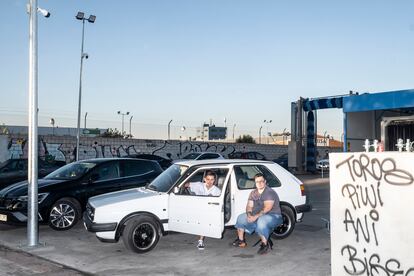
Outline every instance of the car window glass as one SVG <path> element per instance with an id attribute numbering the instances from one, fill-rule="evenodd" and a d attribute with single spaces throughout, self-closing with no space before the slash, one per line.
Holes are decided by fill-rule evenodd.
<path id="1" fill-rule="evenodd" d="M 212 153 L 206 153 L 204 154 L 197 159 L 199 160 L 214 159 L 220 157 L 216 154 Z"/>
<path id="2" fill-rule="evenodd" d="M 197 158 L 200 154 L 201 153 L 191 153 L 182 158 L 183 159 L 188 160 L 192 160 Z"/>
<path id="3" fill-rule="evenodd" d="M 123 176 L 128 177 L 126 176 L 131 176 L 144 174 L 155 170 L 152 162 L 148 161 L 149 162 L 143 161 L 138 161 L 132 160 L 130 161 L 125 161 L 124 163 L 123 172 Z"/>
<path id="4" fill-rule="evenodd" d="M 197 171 L 186 180 L 186 183 L 188 183 L 203 182 L 203 179 L 205 175 L 206 171 L 210 170 L 214 172 L 216 175 L 216 177 L 214 185 L 220 189 L 220 191 L 222 190 L 225 182 L 224 182 L 228 173 L 228 169 L 226 168 L 217 168 L 215 169 L 201 169 Z M 198 195 L 196 194 L 191 194 L 194 195 Z"/>
<path id="5" fill-rule="evenodd" d="M 120 176 L 119 171 L 119 163 L 117 162 L 113 162 L 105 164 L 104 164 L 98 167 L 95 171 L 98 176 L 96 180 L 100 181 L 103 180 L 107 180 L 117 178 Z"/>
<path id="6" fill-rule="evenodd" d="M 268 187 L 277 187 L 281 186 L 280 182 L 273 173 L 270 172 L 265 166 L 261 165 L 243 165 L 241 166 L 235 166 L 234 171 L 237 183 L 238 189 L 254 189 L 255 185 L 254 176 L 258 173 L 262 173 L 266 179 Z"/>
<path id="7" fill-rule="evenodd" d="M 77 179 L 81 177 L 91 170 L 92 168 L 96 166 L 96 163 L 84 162 L 78 162 L 74 163 L 68 164 L 51 173 L 44 178 L 47 179 L 60 179 L 64 180 L 73 179 Z"/>
<path id="8" fill-rule="evenodd" d="M 265 156 L 264 155 L 260 153 L 256 153 L 256 158 L 259 160 L 265 160 Z"/>
<path id="9" fill-rule="evenodd" d="M 22 160 L 24 159 L 20 160 L 19 161 L 17 164 L 17 165 L 16 169 L 19 170 L 27 170 L 28 166 L 28 161 L 26 160 Z"/>

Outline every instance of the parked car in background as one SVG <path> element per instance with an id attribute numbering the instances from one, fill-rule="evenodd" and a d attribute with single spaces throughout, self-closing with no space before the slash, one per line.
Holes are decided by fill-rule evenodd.
<path id="1" fill-rule="evenodd" d="M 194 152 L 184 156 L 184 157 L 178 160 L 175 160 L 175 162 L 177 162 L 183 160 L 199 160 L 218 159 L 224 159 L 224 158 L 221 154 L 213 152 Z"/>
<path id="2" fill-rule="evenodd" d="M 172 160 L 170 160 L 160 156 L 151 154 L 132 154 L 127 157 L 141 159 L 152 160 L 158 162 L 162 169 L 163 167 L 164 171 L 166 169 L 172 164 Z"/>
<path id="3" fill-rule="evenodd" d="M 283 223 L 273 231 L 272 236 L 279 239 L 285 238 L 291 234 L 297 222 L 303 218 L 303 213 L 311 210 L 311 206 L 307 204 L 303 183 L 285 169 L 270 161 L 244 160 L 227 160 L 182 161 L 174 164 L 155 179 L 151 184 L 146 187 L 111 193 L 90 198 L 83 218 L 86 228 L 91 232 L 95 232 L 98 239 L 104 242 L 117 242 L 121 237 L 126 247 L 137 253 L 143 253 L 152 250 L 158 242 L 160 237 L 170 231 L 199 235 L 216 238 L 221 238 L 225 227 L 235 225 L 238 215 L 245 212 L 249 194 L 255 187 L 254 176 L 258 173 L 263 173 L 269 186 L 279 194 L 283 219 Z M 185 184 L 189 182 L 201 181 L 207 170 L 213 170 L 217 176 L 215 184 L 222 190 L 220 196 L 199 196 L 191 194 Z"/>
<path id="4" fill-rule="evenodd" d="M 277 158 L 272 161 L 276 163 L 278 164 L 283 167 L 283 168 L 288 169 L 288 153 L 284 153 L 286 154 L 283 154 Z"/>
<path id="5" fill-rule="evenodd" d="M 245 152 L 237 151 L 233 153 L 228 155 L 229 159 L 243 159 L 260 160 L 267 160 L 265 156 L 262 154 L 258 152 L 253 151 Z"/>
<path id="6" fill-rule="evenodd" d="M 28 180 L 28 159 L 10 159 L 0 164 L 0 190 L 14 183 L 24 180 Z M 38 159 L 38 177 L 41 178 L 47 175 L 57 169 L 67 164 L 63 161 L 55 161 L 53 160 L 49 161 L 45 161 L 41 159 Z"/>
<path id="7" fill-rule="evenodd" d="M 153 161 L 127 158 L 104 158 L 98 159 L 83 160 L 66 165 L 48 175 L 44 178 L 38 180 L 38 216 L 40 222 L 48 223 L 50 227 L 56 230 L 67 230 L 74 226 L 80 218 L 89 197 L 120 190 L 144 186 L 149 183 L 163 171 L 157 162 Z M 28 181 L 23 181 L 11 185 L 0 191 L 0 222 L 10 224 L 27 223 Z"/>
<path id="8" fill-rule="evenodd" d="M 323 159 L 319 160 L 316 164 L 316 168 L 317 170 L 321 170 L 328 171 L 329 169 L 329 159 Z"/>

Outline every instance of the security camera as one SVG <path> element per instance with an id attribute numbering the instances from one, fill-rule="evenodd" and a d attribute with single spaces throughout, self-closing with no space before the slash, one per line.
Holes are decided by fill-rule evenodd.
<path id="1" fill-rule="evenodd" d="M 37 11 L 43 15 L 43 16 L 47 18 L 50 17 L 50 12 L 49 12 L 46 10 L 38 7 L 37 10 Z"/>
<path id="2" fill-rule="evenodd" d="M 83 53 L 82 57 L 86 59 L 90 58 L 88 57 L 90 56 L 86 53 Z"/>

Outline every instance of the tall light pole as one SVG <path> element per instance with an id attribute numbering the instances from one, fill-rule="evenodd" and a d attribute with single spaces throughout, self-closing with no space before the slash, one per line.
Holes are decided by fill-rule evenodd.
<path id="1" fill-rule="evenodd" d="M 129 122 L 129 138 L 133 137 L 132 136 L 131 131 L 131 124 L 133 116 L 131 116 Z"/>
<path id="2" fill-rule="evenodd" d="M 273 122 L 271 121 L 273 120 L 266 120 L 266 119 L 262 122 L 266 123 L 267 140 L 267 144 L 269 144 L 269 137 L 271 134 L 269 136 L 269 129 L 268 125 Z"/>
<path id="3" fill-rule="evenodd" d="M 50 123 L 52 126 L 52 134 L 54 137 L 54 131 L 55 123 L 55 119 L 53 118 L 50 119 Z"/>
<path id="4" fill-rule="evenodd" d="M 76 155 L 76 159 L 78 162 L 79 158 L 80 134 L 80 127 L 81 107 L 82 84 L 82 77 L 83 59 L 89 57 L 87 53 L 84 53 L 84 34 L 85 20 L 89 22 L 90 23 L 94 23 L 96 19 L 96 15 L 90 15 L 88 19 L 85 17 L 83 12 L 78 12 L 75 19 L 82 20 L 82 32 L 81 53 L 80 68 L 79 89 L 78 108 L 77 129 L 77 134 Z"/>
<path id="5" fill-rule="evenodd" d="M 263 126 L 260 126 L 259 131 L 259 144 L 261 144 L 261 131 Z"/>
<path id="6" fill-rule="evenodd" d="M 122 115 L 122 131 L 121 133 L 123 136 L 124 132 L 124 117 L 125 115 L 129 115 L 131 113 L 129 112 L 123 113 L 120 111 L 118 111 L 117 114 Z"/>
<path id="7" fill-rule="evenodd" d="M 171 119 L 168 124 L 168 140 L 170 140 L 170 128 L 171 122 L 174 120 Z"/>
<path id="8" fill-rule="evenodd" d="M 84 129 L 86 129 L 86 121 L 88 113 L 89 112 L 85 112 L 84 121 Z"/>
<path id="9" fill-rule="evenodd" d="M 233 135 L 232 133 L 233 143 L 235 140 L 235 130 L 236 124 L 234 124 L 233 127 Z"/>
<path id="10" fill-rule="evenodd" d="M 28 145 L 29 149 L 28 154 L 28 197 L 27 201 L 28 206 L 27 219 L 27 231 L 28 247 L 34 247 L 38 245 L 39 236 L 38 231 L 38 61 L 37 48 L 38 44 L 37 29 L 37 12 L 39 12 L 45 17 L 49 17 L 50 13 L 43 9 L 37 7 L 37 0 L 30 0 L 27 6 L 27 12 L 29 16 L 29 96 L 28 141 Z"/>

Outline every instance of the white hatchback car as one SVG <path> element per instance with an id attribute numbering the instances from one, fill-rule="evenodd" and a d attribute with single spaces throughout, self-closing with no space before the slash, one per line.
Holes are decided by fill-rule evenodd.
<path id="1" fill-rule="evenodd" d="M 311 211 L 311 206 L 307 204 L 303 183 L 290 173 L 278 165 L 270 161 L 244 160 L 205 160 L 201 161 L 184 161 L 174 164 L 161 174 L 145 188 L 139 188 L 110 193 L 90 198 L 83 216 L 85 226 L 90 232 L 95 232 L 98 239 L 104 242 L 117 242 L 121 236 L 126 247 L 134 252 L 143 253 L 152 250 L 158 242 L 160 237 L 170 231 L 199 235 L 216 238 L 221 238 L 225 227 L 234 226 L 239 214 L 244 213 L 249 194 L 255 187 L 254 176 L 258 173 L 263 173 L 269 186 L 273 188 L 279 195 L 283 219 L 283 224 L 274 230 L 272 237 L 281 239 L 289 236 L 293 230 L 296 222 L 301 220 L 304 212 Z M 207 170 L 213 170 L 217 175 L 216 185 L 222 190 L 220 196 L 202 196 L 192 195 L 184 183 L 201 181 Z"/>

